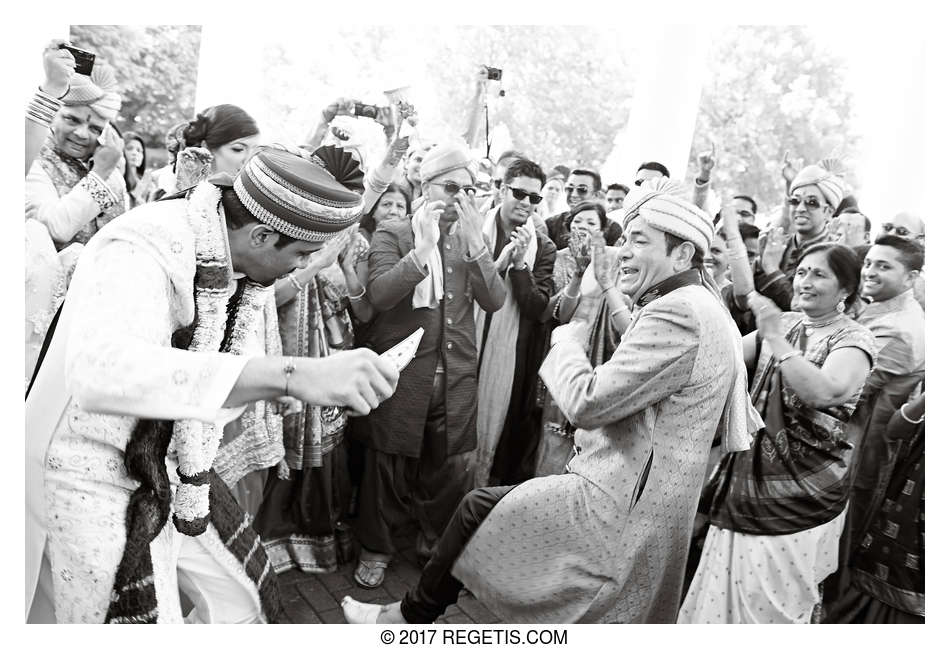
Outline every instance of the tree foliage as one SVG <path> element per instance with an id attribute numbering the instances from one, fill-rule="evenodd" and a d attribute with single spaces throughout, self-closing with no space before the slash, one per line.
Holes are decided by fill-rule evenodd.
<path id="1" fill-rule="evenodd" d="M 73 25 L 70 30 L 70 40 L 77 47 L 91 51 L 115 69 L 123 102 L 117 125 L 122 132 L 133 130 L 142 135 L 148 145 L 163 147 L 165 131 L 176 123 L 193 117 L 195 112 L 194 104 L 201 30 L 200 26 L 173 25 L 122 26 L 116 25 Z"/>
<path id="2" fill-rule="evenodd" d="M 832 154 L 842 158 L 854 153 L 858 141 L 850 131 L 851 97 L 843 88 L 842 63 L 821 50 L 804 27 L 754 26 L 729 29 L 713 49 L 709 62 L 710 78 L 704 89 L 694 134 L 691 160 L 715 141 L 717 164 L 712 176 L 713 187 L 727 194 L 748 194 L 755 197 L 761 206 L 774 206 L 784 199 L 784 186 L 781 176 L 783 154 L 789 150 L 791 160 L 811 164 Z"/>

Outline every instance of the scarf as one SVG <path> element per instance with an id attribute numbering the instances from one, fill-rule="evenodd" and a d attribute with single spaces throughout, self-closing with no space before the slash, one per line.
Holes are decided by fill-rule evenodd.
<path id="1" fill-rule="evenodd" d="M 125 467 L 130 477 L 141 483 L 130 498 L 126 517 L 127 541 L 117 572 L 106 621 L 112 623 L 157 622 L 158 615 L 153 566 L 149 545 L 164 527 L 172 510 L 172 497 L 165 459 L 173 439 L 179 460 L 178 476 L 181 480 L 174 497 L 174 524 L 181 533 L 196 536 L 205 532 L 210 521 L 230 552 L 242 563 L 249 579 L 259 591 L 263 611 L 269 620 L 275 619 L 280 610 L 279 593 L 275 574 L 246 513 L 242 510 L 212 466 L 221 436 L 221 426 L 193 420 L 170 421 L 141 419 L 137 424 L 125 451 Z M 231 268 L 219 189 L 205 182 L 194 189 L 188 201 L 188 219 L 195 236 L 197 264 L 194 282 L 195 320 L 172 335 L 171 343 L 174 348 L 196 351 L 217 351 L 242 354 L 256 312 L 260 312 L 269 289 L 243 278 L 229 298 Z"/>
<path id="2" fill-rule="evenodd" d="M 280 328 L 284 351 L 288 355 L 298 357 L 324 358 L 336 352 L 353 347 L 353 328 L 341 290 L 321 272 L 312 280 L 289 302 L 280 307 Z M 338 407 L 323 407 L 306 404 L 301 412 L 285 416 L 283 424 L 284 457 L 285 463 L 281 465 L 279 475 L 289 477 L 288 469 L 298 470 L 323 466 L 323 456 L 337 446 L 342 440 L 347 418 L 344 410 Z"/>
<path id="3" fill-rule="evenodd" d="M 58 151 L 53 145 L 52 140 L 48 139 L 38 155 L 38 163 L 51 180 L 59 197 L 66 195 L 87 176 L 90 170 L 87 164 L 78 159 Z M 55 245 L 58 251 L 73 242 L 86 243 L 102 227 L 125 211 L 125 204 L 120 200 L 103 211 L 81 229 L 70 242 Z M 103 179 L 109 189 L 119 198 L 125 195 L 125 185 L 119 174 L 111 174 L 109 178 Z"/>
<path id="4" fill-rule="evenodd" d="M 509 275 L 506 271 L 504 282 L 506 289 L 506 299 L 501 309 L 493 313 L 486 332 L 486 312 L 475 303 L 475 321 L 476 345 L 479 356 L 479 370 L 477 416 L 477 445 L 474 483 L 476 487 L 487 485 L 495 451 L 501 435 L 510 402 L 516 361 L 516 350 L 520 321 L 520 312 Z M 490 251 L 496 250 L 498 228 L 495 221 L 499 216 L 500 206 L 488 211 L 482 228 Z M 533 222 L 530 217 L 525 224 L 531 236 L 524 258 L 530 272 L 533 269 L 538 249 L 537 239 Z"/>
<path id="5" fill-rule="evenodd" d="M 427 259 L 417 259 L 420 264 L 429 268 L 428 276 L 419 282 L 415 287 L 412 300 L 414 309 L 425 308 L 436 308 L 443 298 L 444 290 L 443 263 L 439 246 L 435 244 Z M 439 240 L 439 222 L 432 222 L 427 215 L 427 206 L 424 202 L 417 210 L 414 206 L 411 224 L 414 240 L 418 241 L 422 236 L 425 228 L 431 228 L 435 230 L 435 241 Z"/>

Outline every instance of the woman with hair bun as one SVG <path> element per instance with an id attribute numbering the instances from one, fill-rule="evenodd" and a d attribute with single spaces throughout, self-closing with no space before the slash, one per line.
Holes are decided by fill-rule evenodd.
<path id="1" fill-rule="evenodd" d="M 254 119 L 240 107 L 230 104 L 221 104 L 205 109 L 189 122 L 182 132 L 184 149 L 178 152 L 178 161 L 176 165 L 176 186 L 179 191 L 192 186 L 209 175 L 221 172 L 234 176 L 238 172 L 260 141 L 260 132 Z M 203 155 L 202 148 L 207 154 Z"/>

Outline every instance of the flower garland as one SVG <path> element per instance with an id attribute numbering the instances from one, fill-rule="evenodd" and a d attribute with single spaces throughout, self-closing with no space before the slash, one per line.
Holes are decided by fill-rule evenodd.
<path id="1" fill-rule="evenodd" d="M 210 183 L 202 182 L 194 190 L 188 201 L 187 218 L 195 237 L 196 265 L 195 284 L 196 322 L 189 351 L 208 352 L 226 351 L 237 356 L 244 353 L 261 317 L 263 306 L 269 292 L 267 287 L 246 280 L 242 281 L 234 300 L 230 299 L 231 267 L 220 190 Z M 222 427 L 196 420 L 179 420 L 174 423 L 173 437 L 179 460 L 178 474 L 182 482 L 176 492 L 174 506 L 174 525 L 182 533 L 195 536 L 205 532 L 210 516 L 209 496 L 212 465 L 222 437 Z"/>

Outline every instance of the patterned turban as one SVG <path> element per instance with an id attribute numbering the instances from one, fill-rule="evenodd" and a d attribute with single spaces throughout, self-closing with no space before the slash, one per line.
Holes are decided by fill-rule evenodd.
<path id="1" fill-rule="evenodd" d="M 840 166 L 831 162 L 823 162 L 819 164 L 806 166 L 797 174 L 789 189 L 790 194 L 802 187 L 815 184 L 833 211 L 837 209 L 843 199 L 850 192 L 842 175 Z"/>
<path id="2" fill-rule="evenodd" d="M 121 96 L 116 92 L 118 83 L 113 69 L 107 64 L 97 61 L 93 68 L 91 76 L 75 75 L 71 78 L 69 91 L 62 101 L 65 106 L 89 106 L 93 112 L 110 123 L 115 120 L 121 108 Z"/>
<path id="3" fill-rule="evenodd" d="M 363 203 L 362 196 L 351 188 L 361 186 L 362 174 L 358 172 L 358 165 L 351 155 L 336 147 L 322 147 L 315 152 L 313 157 L 306 157 L 295 152 L 269 147 L 260 150 L 245 164 L 232 184 L 240 201 L 257 219 L 284 234 L 298 240 L 313 242 L 330 240 L 336 234 L 357 222 L 362 215 Z"/>
<path id="4" fill-rule="evenodd" d="M 708 214 L 682 196 L 683 189 L 680 184 L 665 178 L 656 178 L 648 181 L 641 186 L 641 192 L 631 200 L 625 201 L 623 225 L 625 231 L 633 219 L 641 218 L 649 225 L 659 230 L 676 236 L 693 243 L 704 255 L 708 254 L 714 234 L 712 221 Z"/>

